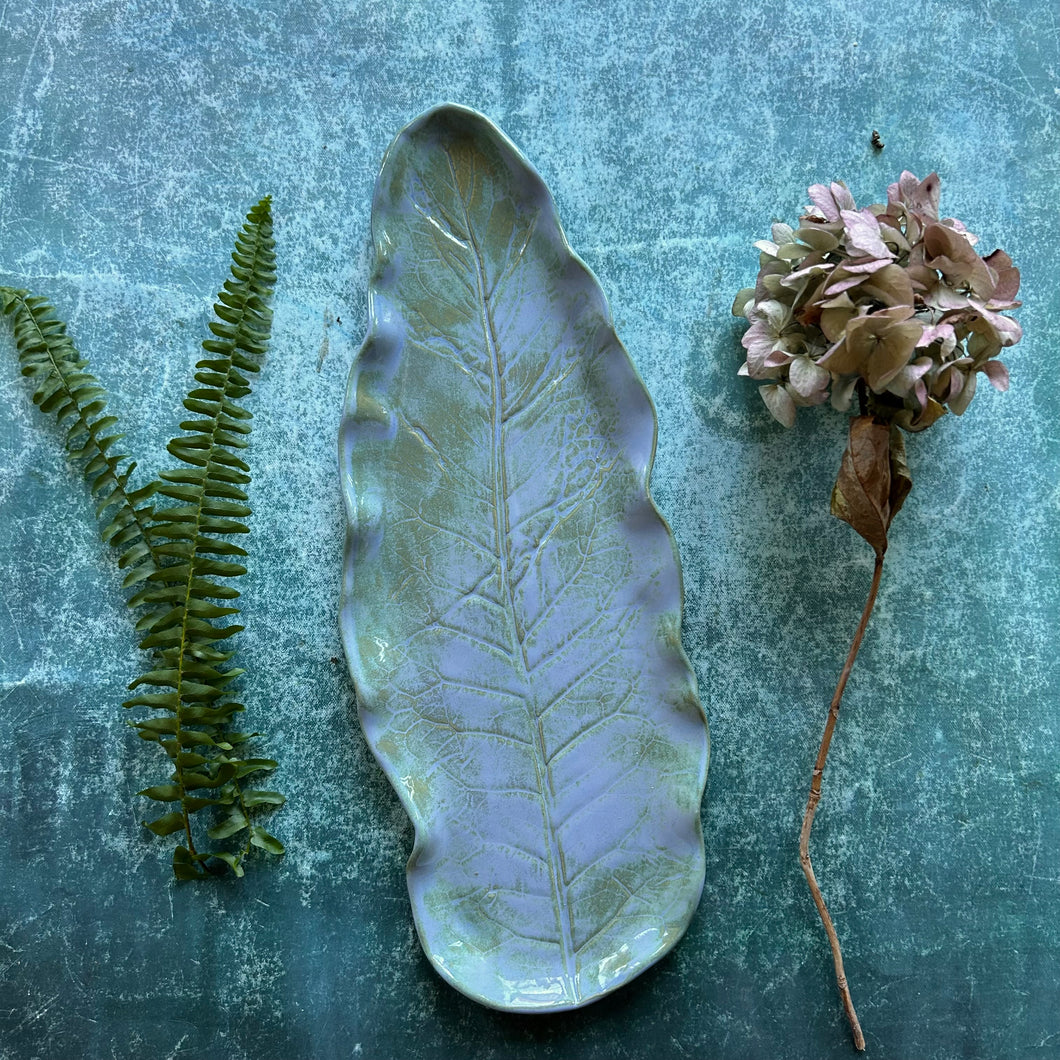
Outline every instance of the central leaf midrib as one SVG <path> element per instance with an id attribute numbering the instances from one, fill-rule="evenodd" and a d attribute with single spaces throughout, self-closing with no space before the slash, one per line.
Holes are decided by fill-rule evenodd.
<path id="1" fill-rule="evenodd" d="M 529 692 L 529 666 L 517 616 L 511 584 L 508 543 L 510 537 L 507 480 L 504 455 L 503 408 L 503 385 L 498 344 L 490 306 L 482 255 L 473 231 L 467 204 L 460 195 L 468 237 L 475 263 L 475 274 L 485 342 L 489 355 L 492 397 L 491 416 L 492 439 L 491 458 L 494 498 L 493 508 L 497 559 L 500 573 L 502 598 L 510 625 L 512 639 L 519 649 L 512 654 L 513 663 L 521 670 L 524 687 Z M 524 698 L 548 850 L 548 860 L 555 908 L 559 927 L 559 943 L 567 982 L 564 988 L 577 1000 L 577 981 L 572 967 L 576 952 L 573 941 L 573 929 L 564 877 L 560 846 L 554 825 L 549 770 L 541 725 L 530 698 Z"/>

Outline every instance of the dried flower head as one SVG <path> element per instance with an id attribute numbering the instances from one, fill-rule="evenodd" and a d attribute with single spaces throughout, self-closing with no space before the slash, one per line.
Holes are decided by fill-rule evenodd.
<path id="1" fill-rule="evenodd" d="M 840 182 L 808 188 L 810 200 L 796 228 L 774 223 L 771 240 L 759 240 L 760 268 L 756 286 L 739 291 L 732 310 L 752 323 L 741 341 L 748 354 L 739 373 L 766 382 L 759 391 L 775 419 L 792 427 L 797 407 L 831 402 L 838 410 L 848 410 L 856 388 L 872 415 L 911 431 L 923 430 L 948 410 L 962 415 L 973 397 L 979 371 L 1000 391 L 1008 389 L 1008 371 L 997 355 L 1021 339 L 1021 328 L 1005 311 L 1018 307 L 1019 272 L 1001 249 L 982 259 L 974 248 L 977 240 L 956 218 L 938 218 L 940 180 L 935 172 L 922 181 L 907 171 L 888 189 L 888 202 L 858 209 L 848 188 Z"/>

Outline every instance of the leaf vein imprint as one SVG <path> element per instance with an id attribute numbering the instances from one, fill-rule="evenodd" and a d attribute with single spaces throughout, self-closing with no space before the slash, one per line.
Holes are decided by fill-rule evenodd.
<path id="1" fill-rule="evenodd" d="M 484 340 L 489 357 L 492 388 L 491 422 L 492 436 L 491 456 L 494 500 L 493 507 L 496 549 L 503 599 L 512 636 L 520 651 L 512 655 L 522 671 L 524 687 L 529 693 L 530 684 L 525 639 L 514 604 L 508 548 L 511 533 L 504 448 L 504 378 L 482 252 L 471 223 L 469 205 L 459 181 L 451 154 L 447 148 L 446 153 L 455 191 L 460 201 L 474 261 Z M 552 779 L 546 755 L 543 730 L 532 701 L 528 695 L 524 700 L 534 747 L 534 764 L 537 777 L 545 833 L 547 838 L 549 871 L 559 930 L 560 949 L 564 971 L 564 991 L 573 1002 L 579 999 L 574 965 L 577 955 L 574 944 L 569 892 L 564 881 L 563 860 L 553 819 Z M 473 190 L 473 181 L 467 194 L 470 198 Z"/>

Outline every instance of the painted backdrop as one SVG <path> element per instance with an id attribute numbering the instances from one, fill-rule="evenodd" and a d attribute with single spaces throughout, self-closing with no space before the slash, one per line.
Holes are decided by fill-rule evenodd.
<path id="1" fill-rule="evenodd" d="M 273 194 L 279 261 L 273 348 L 254 396 L 252 569 L 244 584 L 244 700 L 282 766 L 273 779 L 290 800 L 271 822 L 289 850 L 282 862 L 255 861 L 243 882 L 174 886 L 164 844 L 143 834 L 137 790 L 159 778 L 119 705 L 140 660 L 114 569 L 53 426 L 33 409 L 8 333 L 0 334 L 0 1056 L 245 1058 L 642 1057 L 845 1057 L 851 1052 L 821 929 L 796 863 L 796 837 L 817 738 L 872 567 L 868 548 L 827 511 L 845 420 L 821 409 L 785 432 L 735 371 L 743 357 L 731 297 L 756 274 L 756 241 L 775 219 L 795 220 L 810 183 L 844 178 L 861 204 L 879 200 L 902 169 L 941 173 L 943 206 L 1022 267 L 1025 341 L 1008 354 L 1013 388 L 1004 396 L 984 388 L 963 421 L 951 418 L 909 444 L 916 488 L 895 524 L 881 598 L 847 696 L 815 832 L 815 861 L 835 914 L 871 1056 L 1005 1060 L 1060 1056 L 1060 829 L 1058 571 L 1057 203 L 1060 199 L 1060 22 L 1052 0 L 884 5 L 853 0 L 509 2 L 40 2 L 0 4 L 0 282 L 29 286 L 52 299 L 128 423 L 128 447 L 157 467 L 240 219 L 261 194 Z M 559 1018 L 514 1018 L 476 1007 L 433 974 L 414 937 L 403 876 L 412 833 L 359 733 L 336 628 L 343 526 L 335 442 L 348 368 L 365 329 L 370 195 L 382 152 L 405 122 L 446 99 L 482 109 L 521 147 L 553 191 L 569 240 L 600 278 L 621 336 L 659 409 L 654 495 L 680 543 L 687 593 L 684 638 L 711 722 L 714 753 L 704 811 L 708 883 L 688 934 L 669 958 L 613 998 Z"/>

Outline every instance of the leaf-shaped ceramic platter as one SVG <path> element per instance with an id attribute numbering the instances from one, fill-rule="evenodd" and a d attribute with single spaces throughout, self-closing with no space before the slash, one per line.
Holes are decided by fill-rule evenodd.
<path id="1" fill-rule="evenodd" d="M 434 966 L 453 986 L 486 1005 L 508 1010 L 555 1011 L 583 1005 L 615 989 L 666 954 L 685 930 L 701 894 L 705 864 L 699 814 L 708 760 L 707 730 L 692 671 L 681 646 L 682 584 L 675 544 L 647 489 L 657 430 L 653 406 L 616 334 L 599 284 L 566 243 L 547 187 L 509 140 L 479 113 L 446 105 L 427 113 L 402 131 L 385 155 L 373 201 L 375 265 L 370 284 L 368 336 L 353 365 L 341 433 L 340 456 L 348 519 L 341 626 L 365 736 L 416 827 L 407 881 L 420 941 Z"/>

